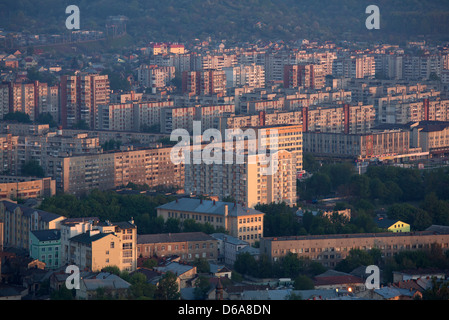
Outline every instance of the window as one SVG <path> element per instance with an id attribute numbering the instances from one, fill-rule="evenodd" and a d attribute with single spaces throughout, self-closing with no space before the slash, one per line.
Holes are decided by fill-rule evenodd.
<path id="1" fill-rule="evenodd" d="M 113 243 L 115 242 L 111 242 L 110 244 L 110 248 L 113 249 L 115 244 Z"/>

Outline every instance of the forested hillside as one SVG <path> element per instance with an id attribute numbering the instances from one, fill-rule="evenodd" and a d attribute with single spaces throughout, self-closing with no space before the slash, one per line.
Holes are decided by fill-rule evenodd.
<path id="1" fill-rule="evenodd" d="M 259 39 L 272 40 L 287 40 L 305 38 L 346 40 L 346 39 L 395 41 L 418 36 L 431 34 L 436 38 L 449 40 L 449 2 L 444 0 L 379 0 L 375 1 L 359 0 L 168 0 L 161 1 L 145 0 L 76 0 L 1 0 L 0 5 L 0 28 L 7 30 L 39 32 L 65 32 L 66 6 L 73 4 L 78 6 L 80 10 L 82 29 L 103 29 L 108 15 L 126 15 L 129 19 L 127 32 L 138 39 L 154 41 L 182 41 L 211 36 L 216 39 L 224 39 L 242 41 Z M 366 6 L 374 4 L 380 8 L 381 20 L 381 29 L 368 31 L 365 26 L 365 21 L 368 16 L 365 12 Z"/>

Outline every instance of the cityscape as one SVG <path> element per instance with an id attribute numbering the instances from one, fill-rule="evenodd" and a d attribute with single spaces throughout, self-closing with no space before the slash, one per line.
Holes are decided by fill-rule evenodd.
<path id="1" fill-rule="evenodd" d="M 194 302 L 223 300 L 220 315 L 270 315 L 269 301 L 328 300 L 374 301 L 397 300 L 449 300 L 449 35 L 449 5 L 443 1 L 410 1 L 409 7 L 396 1 L 373 3 L 352 0 L 292 1 L 173 0 L 150 5 L 145 1 L 67 1 L 41 0 L 32 4 L 24 0 L 0 2 L 0 300 L 177 300 L 177 315 L 211 316 L 219 311 Z"/>

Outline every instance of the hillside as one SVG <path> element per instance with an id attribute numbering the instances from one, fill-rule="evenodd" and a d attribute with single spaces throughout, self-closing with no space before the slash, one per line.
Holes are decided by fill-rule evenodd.
<path id="1" fill-rule="evenodd" d="M 148 41 L 182 41 L 211 36 L 216 39 L 226 39 L 230 41 L 265 40 L 287 40 L 305 38 L 346 40 L 347 39 L 397 41 L 422 35 L 432 34 L 433 39 L 449 40 L 449 2 L 444 0 L 379 0 L 375 1 L 359 0 L 173 0 L 158 1 L 138 0 L 76 0 L 1 0 L 0 5 L 0 28 L 7 30 L 54 33 L 65 31 L 65 8 L 72 3 L 80 8 L 82 29 L 103 29 L 108 15 L 125 15 L 130 19 L 127 25 L 127 31 L 134 37 Z M 381 13 L 381 29 L 369 31 L 365 27 L 366 14 L 364 9 L 371 4 L 379 5 Z"/>

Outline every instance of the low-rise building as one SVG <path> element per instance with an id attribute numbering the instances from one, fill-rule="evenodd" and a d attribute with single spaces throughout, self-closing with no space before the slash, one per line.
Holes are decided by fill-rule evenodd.
<path id="1" fill-rule="evenodd" d="M 319 262 L 328 267 L 333 267 L 348 255 L 351 249 L 369 250 L 375 248 L 380 249 L 383 258 L 388 257 L 392 257 L 397 253 L 403 250 L 417 250 L 430 249 L 432 245 L 436 244 L 440 245 L 443 251 L 449 250 L 449 233 L 445 231 L 438 232 L 434 231 L 422 231 L 420 232 L 398 232 L 351 234 L 321 235 L 280 237 L 270 237 L 262 238 L 260 242 L 260 254 L 267 254 L 272 261 L 276 261 L 290 253 Z"/>
<path id="2" fill-rule="evenodd" d="M 209 235 L 202 232 L 186 232 L 184 233 L 146 234 L 137 236 L 137 253 L 139 257 L 147 258 L 150 257 L 164 257 L 173 255 L 177 255 L 184 261 L 193 261 L 196 259 L 202 258 L 211 261 L 217 261 L 218 249 L 217 240 Z"/>
<path id="3" fill-rule="evenodd" d="M 61 235 L 60 230 L 56 229 L 52 229 L 48 230 L 35 230 L 30 232 L 30 256 L 33 258 L 45 263 L 45 267 L 48 269 L 56 269 L 60 267 L 61 263 Z"/>
<path id="4" fill-rule="evenodd" d="M 187 219 L 192 219 L 198 223 L 210 223 L 214 228 L 221 227 L 228 231 L 230 235 L 236 237 L 241 240 L 245 240 L 251 244 L 261 239 L 263 235 L 263 223 L 264 213 L 254 209 L 248 208 L 236 203 L 210 200 L 182 198 L 157 207 L 157 216 L 162 217 L 165 221 L 170 218 L 180 219 L 181 223 Z"/>

